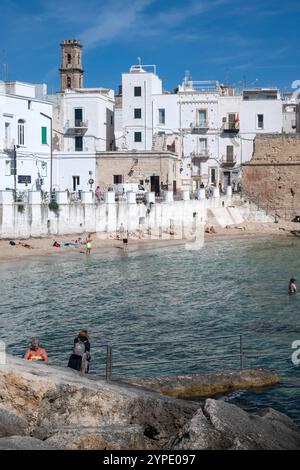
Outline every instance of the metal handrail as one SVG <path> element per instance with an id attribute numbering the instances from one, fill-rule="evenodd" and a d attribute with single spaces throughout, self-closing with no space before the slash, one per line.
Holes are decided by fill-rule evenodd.
<path id="1" fill-rule="evenodd" d="M 135 346 L 142 345 L 160 345 L 164 343 L 173 343 L 176 341 L 172 340 L 162 340 L 164 341 L 150 342 L 123 342 L 115 344 L 114 343 L 110 343 L 111 347 L 116 345 L 120 346 L 129 345 Z M 200 340 L 204 340 L 209 341 L 219 339 L 226 339 L 240 336 L 242 335 L 238 333 L 236 334 L 223 336 L 209 337 L 211 338 L 202 337 L 196 338 L 198 339 L 180 340 L 180 344 L 187 343 L 197 342 Z"/>
<path id="2" fill-rule="evenodd" d="M 113 367 L 124 367 L 122 368 L 134 367 L 144 365 L 148 366 L 150 365 L 157 364 L 157 361 L 151 361 L 131 362 L 130 364 L 122 363 L 117 363 L 113 364 L 113 347 L 126 347 L 149 346 L 149 345 L 154 346 L 165 344 L 174 344 L 175 340 L 163 340 L 165 341 L 147 342 L 126 342 L 114 344 L 107 344 L 106 349 L 107 349 L 106 358 L 106 380 L 108 381 L 112 379 L 112 373 Z M 164 360 L 160 361 L 160 364 L 164 364 L 188 362 L 194 362 L 198 360 L 204 360 L 206 361 L 214 359 L 240 357 L 240 369 L 243 369 L 245 356 L 244 351 L 243 338 L 243 334 L 234 334 L 236 335 L 231 335 L 208 338 L 201 338 L 185 340 L 180 341 L 180 344 L 184 344 L 199 343 L 199 341 L 203 340 L 211 342 L 214 338 L 216 340 L 232 338 L 239 338 L 239 353 L 221 356 L 222 351 L 219 350 L 220 355 L 212 356 L 194 357 L 190 359 L 185 358 L 181 359 Z M 178 344 L 178 339 L 175 343 Z"/>

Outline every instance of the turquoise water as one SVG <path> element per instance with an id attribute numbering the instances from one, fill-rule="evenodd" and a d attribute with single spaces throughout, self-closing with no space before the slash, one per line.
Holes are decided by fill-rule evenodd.
<path id="1" fill-rule="evenodd" d="M 114 376 L 147 376 L 159 374 L 188 373 L 239 366 L 239 335 L 243 334 L 245 353 L 245 367 L 256 366 L 267 367 L 279 374 L 282 380 L 281 385 L 259 392 L 240 392 L 229 395 L 225 399 L 249 409 L 270 405 L 291 415 L 300 426 L 300 368 L 291 364 L 292 342 L 300 339 L 300 294 L 291 297 L 287 293 L 288 279 L 293 276 L 300 281 L 300 239 L 270 240 L 263 238 L 254 240 L 230 240 L 207 243 L 201 251 L 187 251 L 183 246 L 125 253 L 117 249 L 100 253 L 94 252 L 90 258 L 77 252 L 64 256 L 53 256 L 46 259 L 33 259 L 0 264 L 1 295 L 0 302 L 0 338 L 6 341 L 8 352 L 19 355 L 26 347 L 31 337 L 38 336 L 48 351 L 52 363 L 66 365 L 75 335 L 80 328 L 90 329 L 92 346 L 91 372 L 105 374 L 105 343 L 113 343 Z M 214 338 L 228 335 L 237 336 L 219 340 Z M 116 367 L 120 363 L 126 363 L 128 367 Z M 142 343 L 130 346 L 119 343 Z M 134 365 L 146 361 L 152 364 Z"/>

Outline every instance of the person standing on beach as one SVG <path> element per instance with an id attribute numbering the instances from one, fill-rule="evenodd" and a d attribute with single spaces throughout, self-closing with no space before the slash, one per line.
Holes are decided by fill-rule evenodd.
<path id="1" fill-rule="evenodd" d="M 289 284 L 289 293 L 292 294 L 297 293 L 297 291 L 296 280 L 293 278 L 291 278 Z"/>
<path id="2" fill-rule="evenodd" d="M 88 234 L 86 240 L 86 254 L 89 255 L 91 254 L 92 245 L 92 241 L 91 234 Z"/>
<path id="3" fill-rule="evenodd" d="M 127 230 L 126 234 L 123 239 L 123 248 L 124 252 L 127 252 L 128 250 L 128 245 L 129 235 L 129 231 Z"/>
<path id="4" fill-rule="evenodd" d="M 119 239 L 122 240 L 124 239 L 125 229 L 123 223 L 120 224 L 119 233 Z"/>
<path id="5" fill-rule="evenodd" d="M 68 366 L 69 367 L 82 373 L 88 373 L 89 369 L 90 353 L 90 338 L 87 330 L 81 330 L 78 335 L 74 340 L 74 344 L 73 351 L 69 359 Z"/>

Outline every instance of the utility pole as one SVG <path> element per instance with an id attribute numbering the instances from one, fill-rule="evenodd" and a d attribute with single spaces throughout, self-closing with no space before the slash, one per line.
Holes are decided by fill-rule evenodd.
<path id="1" fill-rule="evenodd" d="M 52 117 L 40 112 L 40 115 L 50 120 L 50 201 L 52 196 L 53 182 L 53 152 L 52 139 L 53 125 L 53 121 Z"/>

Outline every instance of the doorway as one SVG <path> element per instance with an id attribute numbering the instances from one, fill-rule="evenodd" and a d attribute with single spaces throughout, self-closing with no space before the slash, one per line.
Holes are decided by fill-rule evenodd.
<path id="1" fill-rule="evenodd" d="M 173 180 L 173 191 L 174 195 L 177 194 L 177 184 L 176 180 Z"/>
<path id="2" fill-rule="evenodd" d="M 223 175 L 223 187 L 225 191 L 227 187 L 231 185 L 231 172 L 224 172 Z"/>
<path id="3" fill-rule="evenodd" d="M 80 177 L 78 176 L 72 176 L 73 182 L 73 191 L 76 191 L 78 186 L 80 185 Z"/>
<path id="4" fill-rule="evenodd" d="M 160 194 L 160 177 L 158 176 L 151 176 L 151 192 L 154 192 L 156 196 L 159 196 Z"/>

